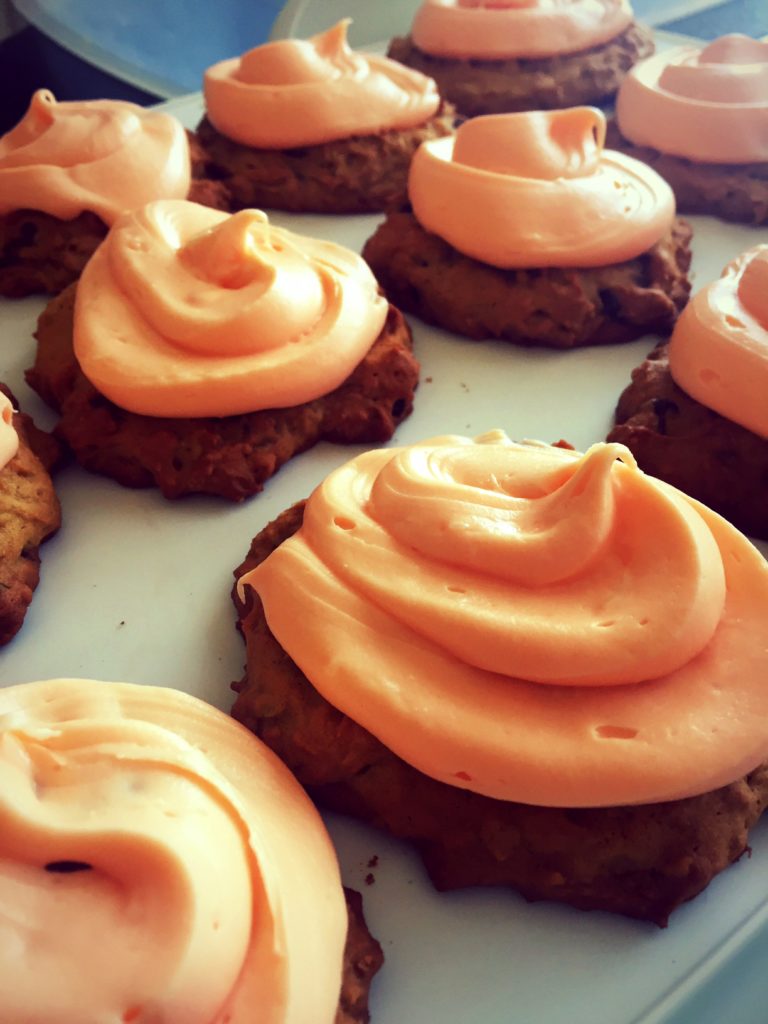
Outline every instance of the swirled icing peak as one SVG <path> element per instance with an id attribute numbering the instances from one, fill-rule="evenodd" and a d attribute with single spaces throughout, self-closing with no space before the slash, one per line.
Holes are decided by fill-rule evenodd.
<path id="1" fill-rule="evenodd" d="M 768 161 L 768 43 L 733 33 L 720 38 L 702 48 L 683 46 L 656 55 L 636 65 L 624 80 L 617 98 L 617 119 L 622 134 L 633 143 L 652 147 L 662 152 L 704 163 L 739 164 Z"/>
<path id="2" fill-rule="evenodd" d="M 411 32 L 412 40 L 419 49 L 434 56 L 454 58 L 504 59 L 511 58 L 543 58 L 580 51 L 608 42 L 626 29 L 633 19 L 629 0 L 424 0 L 415 15 Z"/>
<path id="3" fill-rule="evenodd" d="M 119 214 L 157 198 L 184 198 L 188 193 L 191 175 L 188 142 L 183 126 L 173 117 L 117 100 L 58 102 L 48 90 L 37 90 L 25 116 L 16 127 L 0 139 L 0 216 L 16 209 L 39 210 L 67 221 L 88 210 L 96 214 L 109 225 Z"/>
<path id="4" fill-rule="evenodd" d="M 596 108 L 582 107 L 565 110 L 492 115 L 470 119 L 460 126 L 455 136 L 424 142 L 413 157 L 409 178 L 409 193 L 414 213 L 421 224 L 464 254 L 501 268 L 557 266 L 580 267 L 605 265 L 631 259 L 650 248 L 669 230 L 675 213 L 674 198 L 669 186 L 645 164 L 603 147 L 605 136 L 605 116 Z"/>
<path id="5" fill-rule="evenodd" d="M 19 439 L 13 423 L 13 407 L 11 402 L 4 393 L 0 392 L 0 470 L 6 466 L 18 451 Z"/>
<path id="6" fill-rule="evenodd" d="M 552 806 L 596 806 L 651 802 L 700 793 L 737 779 L 767 757 L 768 567 L 760 554 L 729 524 L 671 487 L 640 473 L 629 451 L 619 445 L 595 445 L 585 455 L 537 443 L 515 444 L 497 430 L 474 440 L 443 436 L 412 447 L 368 452 L 332 473 L 308 499 L 302 528 L 240 582 L 258 590 L 271 631 L 319 692 L 413 766 L 438 780 L 502 799 Z"/>
<path id="7" fill-rule="evenodd" d="M 334 390 L 362 360 L 380 332 L 388 310 L 372 274 L 359 255 L 332 243 L 306 238 L 270 224 L 262 211 L 244 210 L 232 216 L 181 200 L 152 203 L 120 218 L 85 269 L 77 290 L 74 335 L 75 354 L 85 375 L 102 394 L 128 411 L 163 417 L 225 416 L 304 403 Z"/>
<path id="8" fill-rule="evenodd" d="M 670 370 L 676 383 L 694 399 L 768 440 L 768 269 L 768 245 L 759 245 L 742 254 L 726 266 L 720 279 L 708 285 L 696 294 L 684 311 L 674 330 L 669 347 Z"/>
<path id="9" fill-rule="evenodd" d="M 347 43 L 348 18 L 326 31 L 307 40 L 287 39 L 266 43 L 237 58 L 218 63 L 206 71 L 203 84 L 208 118 L 220 133 L 240 143 L 260 148 L 285 148 L 316 144 L 392 129 L 407 129 L 423 123 L 438 110 L 439 96 L 434 80 L 385 57 L 353 52 Z"/>
<path id="10" fill-rule="evenodd" d="M 192 1024 L 251 1024 L 257 1006 L 260 1024 L 332 1024 L 338 1004 L 347 915 L 334 853 L 322 823 L 293 777 L 262 744 L 217 710 L 179 692 L 158 688 L 78 680 L 53 680 L 0 689 L 0 899 L 0 975 L 4 1020 L 43 1024 L 81 1024 L 85 1021 Z"/>

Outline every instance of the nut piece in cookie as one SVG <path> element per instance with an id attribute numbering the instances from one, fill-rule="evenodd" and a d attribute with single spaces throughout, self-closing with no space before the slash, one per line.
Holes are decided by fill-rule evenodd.
<path id="1" fill-rule="evenodd" d="M 264 44 L 235 59 L 219 63 L 208 70 L 205 77 L 206 116 L 198 127 L 198 144 L 206 154 L 205 175 L 220 181 L 229 192 L 231 210 L 258 207 L 321 213 L 361 213 L 401 207 L 405 203 L 408 167 L 414 152 L 423 141 L 449 135 L 453 129 L 453 107 L 441 102 L 434 81 L 383 56 L 353 52 L 346 41 L 347 20 L 308 40 L 284 39 Z"/>
<path id="2" fill-rule="evenodd" d="M 647 166 L 604 148 L 605 118 L 591 107 L 571 110 L 488 116 L 465 122 L 453 138 L 422 145 L 412 163 L 409 184 L 413 213 L 390 213 L 364 247 L 363 253 L 393 303 L 427 321 L 471 338 L 498 338 L 522 344 L 564 348 L 628 341 L 650 332 L 668 333 L 688 296 L 691 228 L 674 216 L 674 199 L 668 185 Z"/>
<path id="3" fill-rule="evenodd" d="M 52 301 L 39 320 L 37 361 L 27 375 L 31 385 L 62 415 L 56 430 L 85 468 L 135 487 L 157 486 L 169 499 L 192 493 L 214 494 L 236 501 L 257 493 L 285 461 L 323 439 L 339 443 L 377 443 L 389 440 L 397 424 L 410 413 L 419 374 L 408 327 L 401 314 L 380 295 L 374 276 L 359 255 L 332 243 L 306 238 L 273 226 L 259 210 L 229 216 L 188 202 L 152 204 L 120 219 L 76 286 Z"/>
<path id="4" fill-rule="evenodd" d="M 711 214 L 729 221 L 762 224 L 768 221 L 768 42 L 732 33 L 707 44 L 677 46 L 637 65 L 622 85 L 617 102 L 616 117 L 609 132 L 610 146 L 648 164 L 671 185 L 681 212 Z"/>
<path id="5" fill-rule="evenodd" d="M 669 344 L 656 348 L 632 374 L 632 380 L 621 396 L 609 440 L 625 443 L 645 471 L 668 482 L 708 505 L 750 536 L 768 540 L 768 422 L 765 399 L 768 388 L 768 313 L 766 279 L 768 264 L 768 245 L 753 247 L 726 266 L 721 277 L 697 293 L 679 319 Z"/>
<path id="6" fill-rule="evenodd" d="M 60 508 L 49 473 L 55 446 L 51 439 L 37 430 L 29 417 L 12 409 L 16 401 L 6 387 L 0 385 L 0 645 L 8 643 L 20 629 L 40 578 L 40 545 L 58 530 L 60 523 Z"/>
<path id="7" fill-rule="evenodd" d="M 546 899 L 666 923 L 671 912 L 742 855 L 768 798 L 764 623 L 768 599 L 768 574 L 763 556 L 726 521 L 640 472 L 626 448 L 598 444 L 585 454 L 533 443 L 517 446 L 497 431 L 474 440 L 444 436 L 412 447 L 365 453 L 330 475 L 306 503 L 292 507 L 257 536 L 237 574 L 235 600 L 248 663 L 232 713 L 285 759 L 319 804 L 363 819 L 416 844 L 438 889 L 505 883 L 532 900 Z"/>
<path id="8" fill-rule="evenodd" d="M 469 3 L 459 0 L 424 0 L 416 14 L 410 35 L 392 40 L 388 52 L 391 57 L 434 78 L 443 97 L 453 103 L 461 114 L 468 116 L 606 103 L 611 100 L 628 70 L 640 59 L 653 53 L 652 32 L 632 20 L 632 11 L 627 0 L 605 0 L 601 3 L 588 3 L 581 0 L 555 5 L 538 0 L 507 4 L 481 0 Z"/>

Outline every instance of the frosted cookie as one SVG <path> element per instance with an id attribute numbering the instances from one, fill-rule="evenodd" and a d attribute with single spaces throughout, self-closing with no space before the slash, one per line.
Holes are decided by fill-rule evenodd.
<path id="1" fill-rule="evenodd" d="M 722 37 L 702 47 L 687 45 L 659 54 L 635 67 L 622 86 L 617 100 L 616 117 L 609 133 L 610 145 L 648 163 L 671 184 L 681 212 L 712 214 L 731 221 L 761 224 L 768 221 L 768 43 L 735 34 Z"/>
<path id="2" fill-rule="evenodd" d="M 698 292 L 680 318 L 669 344 L 658 348 L 632 373 L 632 381 L 620 398 L 611 439 L 627 445 L 645 470 L 706 503 L 751 536 L 768 539 L 768 417 L 765 398 L 768 393 L 768 245 L 753 247 L 726 266 L 721 277 Z"/>
<path id="3" fill-rule="evenodd" d="M 512 885 L 530 899 L 549 899 L 666 923 L 669 914 L 742 854 L 768 798 L 767 654 L 768 565 L 751 543 L 715 514 L 638 470 L 630 453 L 620 445 L 596 445 L 585 454 L 534 443 L 515 444 L 498 431 L 477 438 L 441 437 L 411 447 L 367 452 L 329 475 L 306 502 L 288 511 L 258 535 L 237 574 L 236 604 L 247 649 L 247 671 L 232 713 L 279 753 L 320 804 L 352 814 L 416 843 L 438 888 L 492 884 Z"/>
<path id="4" fill-rule="evenodd" d="M 442 95 L 467 116 L 605 103 L 614 96 L 624 76 L 637 60 L 653 53 L 652 32 L 635 22 L 629 0 L 475 0 L 424 0 L 416 13 L 409 36 L 394 39 L 388 49 L 389 56 L 434 78 Z"/>
<path id="5" fill-rule="evenodd" d="M 189 139 L 180 123 L 171 116 L 119 101 L 83 101 L 58 103 L 48 90 L 37 90 L 22 121 L 0 139 L 0 296 L 19 297 L 35 292 L 57 293 L 77 278 L 88 259 L 119 214 L 156 198 L 187 198 L 187 194 L 214 207 L 221 204 L 220 186 L 208 181 L 191 184 Z"/>
<path id="6" fill-rule="evenodd" d="M 9 1021 L 164 1021 L 187 1024 L 251 1024 L 257 1006 L 259 1020 L 275 1024 L 362 1024 L 368 1020 L 368 987 L 382 960 L 380 948 L 366 930 L 357 893 L 347 907 L 334 852 L 321 820 L 295 780 L 271 752 L 227 716 L 186 693 L 156 687 L 61 678 L 0 689 L 0 807 L 4 823 L 0 841 L 0 882 L 4 911 L 0 932 L 0 970 L 4 1017 Z"/>
<path id="7" fill-rule="evenodd" d="M 423 144 L 414 158 L 408 182 L 412 213 L 390 213 L 364 247 L 363 254 L 392 301 L 428 322 L 471 338 L 498 338 L 522 344 L 563 348 L 627 341 L 648 333 L 668 333 L 689 294 L 690 226 L 675 218 L 674 198 L 668 185 L 646 165 L 604 148 L 605 118 L 593 107 L 570 110 L 486 116 L 463 123 L 454 137 Z"/>
<path id="8" fill-rule="evenodd" d="M 27 375 L 31 386 L 61 414 L 56 432 L 86 469 L 110 476 L 129 487 L 157 486 L 169 499 L 192 493 L 214 494 L 237 501 L 256 493 L 286 460 L 323 439 L 340 443 L 377 443 L 389 440 L 397 424 L 410 413 L 419 370 L 411 350 L 411 335 L 402 315 L 381 296 L 373 275 L 358 255 L 333 243 L 303 237 L 271 225 L 260 210 L 229 215 L 184 201 L 159 201 L 121 217 L 89 263 L 79 283 L 53 301 L 39 320 L 37 360 Z"/>
<path id="9" fill-rule="evenodd" d="M 453 109 L 440 102 L 435 82 L 382 56 L 353 52 L 346 41 L 347 20 L 308 40 L 285 39 L 266 43 L 237 58 L 214 65 L 205 74 L 206 116 L 198 128 L 198 139 L 208 154 L 207 174 L 221 181 L 230 193 L 232 210 L 254 207 L 325 213 L 375 212 L 404 203 L 408 166 L 414 151 L 422 141 L 450 134 L 454 122 Z"/>
<path id="10" fill-rule="evenodd" d="M 40 545 L 58 530 L 60 523 L 60 508 L 49 473 L 57 454 L 57 445 L 36 429 L 30 418 L 14 410 L 15 398 L 0 384 L 0 645 L 8 643 L 20 629 L 40 578 Z"/>

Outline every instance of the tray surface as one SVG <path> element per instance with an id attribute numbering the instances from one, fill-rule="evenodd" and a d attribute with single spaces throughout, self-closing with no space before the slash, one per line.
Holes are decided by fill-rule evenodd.
<path id="1" fill-rule="evenodd" d="M 728 870 L 692 903 L 675 912 L 667 930 L 602 914 L 586 914 L 547 904 L 528 905 L 513 893 L 500 890 L 434 894 L 417 857 L 406 847 L 346 820 L 330 817 L 329 824 L 338 848 L 346 883 L 363 890 L 368 921 L 388 959 L 373 989 L 372 1024 L 469 1024 L 720 1024 L 765 1024 L 768 980 L 760 962 L 768 944 L 768 829 L 755 829 L 752 854 Z M 361 449 L 321 445 L 286 465 L 259 496 L 240 506 L 197 497 L 172 504 L 153 491 L 131 491 L 71 466 L 56 478 L 64 516 L 61 533 L 43 548 L 42 581 L 20 635 L 0 653 L 0 685 L 66 675 L 179 687 L 227 710 L 231 704 L 230 682 L 241 675 L 244 653 L 229 598 L 232 570 L 246 553 L 251 537 L 292 502 L 307 495 L 328 471 Z M 414 414 L 400 427 L 393 445 L 449 432 L 473 435 L 500 426 L 515 438 L 566 439 L 581 449 L 606 436 L 615 402 L 632 369 L 654 344 L 650 338 L 627 345 L 567 353 L 520 349 L 501 343 L 469 342 L 413 321 L 416 350 L 423 367 Z M 34 352 L 32 333 L 43 302 L 1 302 L 0 376 L 43 427 L 54 418 L 22 380 Z M 764 237 L 759 231 L 694 217 L 694 287 L 717 276 L 726 261 Z M 300 232 L 330 238 L 359 250 L 379 218 L 273 216 L 273 220 Z M 187 96 L 168 105 L 190 126 L 200 115 L 200 98 Z"/>

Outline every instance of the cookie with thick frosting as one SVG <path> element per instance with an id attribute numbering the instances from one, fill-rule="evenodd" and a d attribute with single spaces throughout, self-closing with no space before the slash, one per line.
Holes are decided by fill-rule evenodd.
<path id="1" fill-rule="evenodd" d="M 455 137 L 423 144 L 413 161 L 409 178 L 410 213 L 389 213 L 362 251 L 392 301 L 427 321 L 472 338 L 491 338 L 561 348 L 626 341 L 650 332 L 668 333 L 689 294 L 690 226 L 676 218 L 670 187 L 646 165 L 604 147 L 605 117 L 593 107 L 568 110 L 496 115 L 472 119 L 459 127 Z"/>
<path id="2" fill-rule="evenodd" d="M 611 439 L 628 445 L 644 469 L 706 503 L 750 535 L 768 540 L 768 421 L 765 410 L 765 396 L 768 385 L 768 309 L 766 305 L 768 261 L 768 247 L 759 244 L 728 264 L 719 279 L 700 290 L 680 317 L 669 344 L 656 348 L 632 374 L 632 381 L 620 396 Z"/>
<path id="3" fill-rule="evenodd" d="M 609 130 L 610 145 L 649 164 L 670 183 L 681 211 L 715 215 L 731 221 L 763 224 L 768 218 L 768 43 L 731 33 L 703 46 L 683 45 L 639 63 L 623 83 L 617 99 L 616 116 Z"/>
<path id="4" fill-rule="evenodd" d="M 290 509 L 257 536 L 237 573 L 236 606 L 249 657 L 233 713 L 286 759 L 319 802 L 375 822 L 417 844 L 438 887 L 509 883 L 531 899 L 549 899 L 666 922 L 668 915 L 741 854 L 768 797 L 767 738 L 762 711 L 768 566 L 749 541 L 708 509 L 639 471 L 630 453 L 619 445 L 595 445 L 586 455 L 538 444 L 514 445 L 499 431 L 475 439 L 441 437 L 409 448 L 367 453 L 331 474 L 306 503 Z M 300 617 L 301 632 L 287 626 Z"/>
<path id="5" fill-rule="evenodd" d="M 654 52 L 651 31 L 635 22 L 629 0 L 528 0 L 524 3 L 489 0 L 425 0 L 416 11 L 409 36 L 393 38 L 388 50 L 389 56 L 434 78 L 442 95 L 465 116 L 568 107 L 583 104 L 600 104 L 611 100 L 625 75 L 636 61 Z"/>
<path id="6" fill-rule="evenodd" d="M 37 360 L 27 376 L 30 383 L 61 415 L 56 430 L 85 468 L 113 477 L 127 486 L 158 486 L 167 498 L 192 493 L 216 494 L 236 501 L 257 493 L 284 462 L 322 439 L 343 443 L 384 442 L 411 409 L 418 376 L 409 329 L 401 314 L 380 295 L 377 283 L 362 258 L 348 249 L 272 226 L 263 212 L 250 210 L 231 215 L 183 201 L 154 203 L 120 218 L 76 285 L 53 301 L 39 319 Z"/>
<path id="7" fill-rule="evenodd" d="M 353 51 L 346 42 L 347 19 L 326 31 L 307 40 L 288 39 L 268 42 L 237 58 L 214 65 L 205 74 L 206 115 L 197 130 L 198 139 L 208 156 L 207 173 L 228 188 L 232 211 L 255 206 L 300 212 L 339 213 L 374 212 L 403 205 L 409 163 L 420 142 L 450 134 L 454 121 L 454 108 L 441 102 L 433 80 L 382 56 Z"/>
<path id="8" fill-rule="evenodd" d="M 222 202 L 220 186 L 210 181 L 191 181 L 190 144 L 185 130 L 175 117 L 122 101 L 102 100 L 58 102 L 48 90 L 39 90 L 33 95 L 28 111 L 19 124 L 0 139 L 0 295 L 18 298 L 37 291 L 55 294 L 76 279 L 116 218 L 123 212 L 157 198 L 191 198 L 218 207 Z"/>
<path id="9" fill-rule="evenodd" d="M 0 689 L 0 775 L 3 779 L 0 887 L 6 912 L 0 925 L 0 968 L 6 1019 L 63 1021 L 159 1019 L 197 1024 L 252 1022 L 255 1006 L 260 1020 L 272 1024 L 362 1024 L 368 1020 L 367 1001 L 371 978 L 382 963 L 381 949 L 366 929 L 358 894 L 343 892 L 335 853 L 320 818 L 293 777 L 268 749 L 221 712 L 182 692 L 157 687 L 74 679 L 54 679 Z M 35 957 L 18 955 L 34 945 Z"/>

